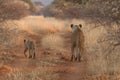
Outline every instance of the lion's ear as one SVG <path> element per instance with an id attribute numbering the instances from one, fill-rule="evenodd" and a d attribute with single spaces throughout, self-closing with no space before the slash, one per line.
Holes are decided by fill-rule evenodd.
<path id="1" fill-rule="evenodd" d="M 26 42 L 25 38 L 24 41 L 25 42 Z"/>
<path id="2" fill-rule="evenodd" d="M 79 24 L 79 27 L 82 28 L 82 24 Z"/>
<path id="3" fill-rule="evenodd" d="M 73 26 L 73 24 L 71 24 L 71 29 Z"/>

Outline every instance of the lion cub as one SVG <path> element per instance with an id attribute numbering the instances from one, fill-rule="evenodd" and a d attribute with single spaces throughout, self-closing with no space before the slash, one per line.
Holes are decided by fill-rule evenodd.
<path id="1" fill-rule="evenodd" d="M 24 40 L 24 53 L 25 57 L 27 57 L 26 52 L 29 52 L 28 57 L 29 58 L 33 58 L 34 60 L 35 56 L 35 45 L 33 41 L 29 40 Z"/>

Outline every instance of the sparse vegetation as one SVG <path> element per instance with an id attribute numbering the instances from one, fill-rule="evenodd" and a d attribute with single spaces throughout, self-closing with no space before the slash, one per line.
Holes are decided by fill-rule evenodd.
<path id="1" fill-rule="evenodd" d="M 46 8 L 48 15 L 48 16 L 53 16 L 57 18 L 67 19 L 71 19 L 75 18 L 85 20 L 86 23 L 83 25 L 87 28 L 84 29 L 86 36 L 86 48 L 89 56 L 90 55 L 92 58 L 92 60 L 88 61 L 88 66 L 92 72 L 91 73 L 99 74 L 103 74 L 105 73 L 109 74 L 114 73 L 119 73 L 119 68 L 118 70 L 119 65 L 118 60 L 119 60 L 118 56 L 120 57 L 118 54 L 119 52 L 120 40 L 119 36 L 120 32 L 120 11 L 120 7 L 119 5 L 120 1 L 116 0 L 112 1 L 114 0 L 54 0 L 52 4 L 47 8 Z M 99 72 L 97 71 L 99 68 Z M 47 14 L 45 14 L 46 15 L 47 17 Z"/>
<path id="2" fill-rule="evenodd" d="M 37 70 L 34 70 L 30 72 L 11 72 L 7 74 L 7 77 L 0 77 L 0 80 L 6 79 L 7 80 L 7 79 L 12 80 L 56 80 L 60 77 L 58 75 L 53 73 L 54 72 L 50 72 L 44 69 L 45 70 L 39 69 L 35 69 Z"/>
<path id="3" fill-rule="evenodd" d="M 15 1 L 11 0 L 0 0 L 0 21 L 3 21 L 13 19 L 19 19 L 27 15 L 28 13 L 28 5 L 25 5 L 27 4 L 23 2 L 18 0 L 18 1 L 13 0 Z"/>
<path id="4" fill-rule="evenodd" d="M 14 61 L 16 56 L 15 55 L 15 54 L 8 52 L 10 51 L 0 50 L 0 65 L 3 64 L 3 65 L 9 63 L 10 63 Z"/>
<path id="5" fill-rule="evenodd" d="M 96 21 L 96 19 L 99 20 L 103 20 L 105 21 L 110 20 L 110 21 L 119 23 L 120 17 L 119 18 L 120 9 L 119 11 L 120 6 L 119 5 L 119 1 L 117 0 L 105 0 L 107 1 L 101 0 L 54 0 L 52 4 L 47 8 L 47 10 L 49 13 L 48 15 L 52 14 L 50 15 L 53 16 L 61 18 L 83 18 L 83 19 L 85 18 L 90 19 L 88 18 L 92 19 L 91 18 L 93 19 L 93 17 Z"/>
<path id="6" fill-rule="evenodd" d="M 89 41 L 85 42 L 88 44 L 86 44 L 87 48 L 87 53 L 88 59 L 91 59 L 89 60 L 88 61 L 88 67 L 91 73 L 94 74 L 111 74 L 118 73 L 120 72 L 118 68 L 119 64 L 119 61 L 117 60 L 120 60 L 118 57 L 119 57 L 119 48 L 118 50 L 119 46 L 114 46 L 114 44 L 112 43 L 116 42 L 111 40 L 105 41 L 104 40 L 108 39 L 107 38 L 106 35 L 109 34 L 105 31 L 107 31 L 104 27 L 103 25 L 103 27 L 99 27 L 95 28 L 91 31 L 86 34 L 86 39 Z M 102 42 L 101 42 L 102 40 L 104 41 Z M 96 33 L 95 35 L 94 33 L 95 33 Z M 94 35 L 93 37 L 93 33 Z M 98 70 L 99 68 L 99 72 Z"/>
<path id="7" fill-rule="evenodd" d="M 64 39 L 60 36 L 57 34 L 48 34 L 47 36 L 43 37 L 43 39 L 41 41 L 42 47 L 46 49 L 58 50 L 59 52 L 59 50 L 64 48 Z"/>
<path id="8" fill-rule="evenodd" d="M 52 4 L 46 7 L 43 11 L 45 17 L 41 16 L 33 16 L 29 15 L 29 11 L 34 11 L 35 5 L 29 0 L 0 0 L 0 80 L 31 80 L 29 79 L 36 80 L 57 80 L 58 78 L 62 78 L 60 74 L 64 75 L 63 77 L 69 76 L 66 80 L 72 79 L 77 80 L 76 77 L 82 80 L 88 80 L 93 76 L 96 78 L 90 80 L 94 80 L 101 79 L 101 77 L 106 76 L 106 80 L 112 79 L 120 74 L 120 35 L 120 1 L 118 0 L 54 0 Z M 70 37 L 71 32 L 70 25 L 71 23 L 76 24 L 82 24 L 83 28 L 82 29 L 85 35 L 85 54 L 83 54 L 83 61 L 80 63 L 72 63 L 68 61 L 70 56 L 71 56 L 70 51 L 71 46 Z M 23 56 L 23 42 L 24 38 L 29 38 L 35 41 L 36 45 L 36 52 L 37 58 L 34 60 L 25 59 Z M 10 70 L 4 72 L 4 68 L 5 64 L 10 66 Z M 41 54 L 48 50 L 50 50 L 49 54 Z M 89 74 L 90 74 L 89 78 L 82 78 Z M 119 80 L 120 78 L 118 77 L 113 80 Z M 18 68 L 18 71 L 11 68 Z M 101 76 L 97 79 L 96 76 Z M 47 70 L 43 68 L 48 68 Z M 1 74 L 4 75 L 5 76 L 1 76 Z M 29 17 L 24 17 L 27 16 Z M 87 69 L 86 67 L 87 64 Z"/>
<path id="9" fill-rule="evenodd" d="M 26 3 L 20 0 L 16 1 L 17 0 L 0 0 L 0 39 L 1 37 L 0 43 L 1 47 L 2 45 L 1 49 L 8 48 L 15 46 L 16 44 L 15 40 L 19 37 L 16 36 L 20 35 L 18 33 L 17 26 L 14 22 L 10 21 L 7 20 L 12 20 L 19 19 L 28 15 L 28 11 L 29 5 Z M 9 26 L 15 26 L 11 28 Z"/>

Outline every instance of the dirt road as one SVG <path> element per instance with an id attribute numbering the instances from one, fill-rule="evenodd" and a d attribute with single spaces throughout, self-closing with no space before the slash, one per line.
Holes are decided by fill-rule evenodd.
<path id="1" fill-rule="evenodd" d="M 23 46 L 19 46 L 15 48 L 14 49 L 14 50 L 16 54 L 16 56 L 13 62 L 7 65 L 7 68 L 5 67 L 2 69 L 0 71 L 4 71 L 0 74 L 2 75 L 6 75 L 5 74 L 11 71 L 14 72 L 18 71 L 27 72 L 32 71 L 38 68 L 42 70 L 47 69 L 47 70 L 55 73 L 59 75 L 59 79 L 57 80 L 87 80 L 89 79 L 94 80 L 93 78 L 88 76 L 86 72 L 87 72 L 87 67 L 86 62 L 82 61 L 83 62 L 70 62 L 70 60 L 65 58 L 67 57 L 64 54 L 63 56 L 61 51 L 61 53 L 56 51 L 57 52 L 53 51 L 49 51 L 45 50 L 47 51 L 41 50 L 43 49 L 39 46 L 41 46 L 40 41 L 43 36 L 41 35 L 37 36 L 33 35 L 28 36 L 35 40 L 37 45 L 36 44 L 37 49 L 36 47 L 36 52 L 37 54 L 36 59 L 32 60 L 34 59 L 26 59 L 24 56 L 23 52 L 24 47 Z M 63 35 L 65 34 L 61 35 L 65 38 L 66 43 L 65 48 L 66 46 L 65 51 L 66 49 L 65 53 L 68 55 L 70 55 L 70 35 Z M 47 54 L 44 53 L 48 52 L 47 53 Z"/>

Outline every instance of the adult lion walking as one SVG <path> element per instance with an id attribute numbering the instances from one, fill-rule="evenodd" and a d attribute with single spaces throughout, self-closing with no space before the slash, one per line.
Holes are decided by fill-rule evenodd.
<path id="1" fill-rule="evenodd" d="M 71 61 L 81 61 L 81 56 L 84 51 L 84 47 L 85 39 L 82 29 L 81 31 L 82 25 L 81 24 L 77 25 L 71 24 L 72 31 L 71 42 L 72 43 L 71 46 L 72 44 L 71 48 L 72 56 L 71 57 Z"/>

